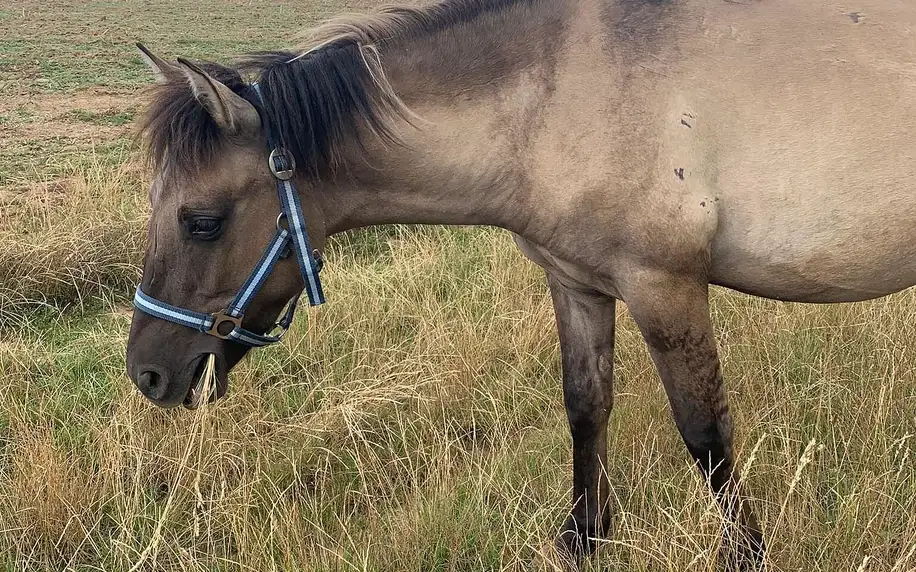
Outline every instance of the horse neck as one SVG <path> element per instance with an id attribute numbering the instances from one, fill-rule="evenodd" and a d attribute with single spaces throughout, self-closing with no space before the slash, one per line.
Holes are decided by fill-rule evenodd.
<path id="1" fill-rule="evenodd" d="M 350 164 L 334 183 L 320 192 L 325 199 L 323 207 L 331 233 L 358 227 L 392 223 L 470 225 L 493 225 L 516 231 L 529 210 L 528 191 L 522 184 L 521 165 L 505 142 L 497 140 L 492 129 L 493 112 L 486 104 L 470 107 L 454 118 L 452 112 L 425 107 L 420 111 L 427 123 L 405 138 L 404 147 L 386 149 L 370 147 L 370 153 Z"/>
<path id="2" fill-rule="evenodd" d="M 420 119 L 399 125 L 404 145 L 386 148 L 369 136 L 366 155 L 354 153 L 331 185 L 321 191 L 330 233 L 376 224 L 403 223 L 498 226 L 526 236 L 536 223 L 538 200 L 530 175 L 531 158 L 525 146 L 551 92 L 550 80 L 556 61 L 557 45 L 567 8 L 560 2 L 526 3 L 497 17 L 485 17 L 476 25 L 449 33 L 435 34 L 385 46 L 380 57 L 393 90 Z"/>

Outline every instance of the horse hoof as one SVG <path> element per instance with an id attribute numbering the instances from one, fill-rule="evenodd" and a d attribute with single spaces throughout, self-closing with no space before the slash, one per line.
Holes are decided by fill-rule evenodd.
<path id="1" fill-rule="evenodd" d="M 555 542 L 557 552 L 570 566 L 572 570 L 576 570 L 583 559 L 593 554 L 598 549 L 597 530 L 587 530 L 587 527 L 580 526 L 571 516 L 566 522 L 557 536 Z"/>
<path id="2" fill-rule="evenodd" d="M 763 572 L 765 568 L 764 560 L 765 546 L 762 535 L 753 533 L 741 538 L 739 542 L 731 542 L 727 535 L 718 554 L 718 569 L 724 572 Z"/>
<path id="3" fill-rule="evenodd" d="M 552 541 L 545 541 L 535 553 L 531 563 L 531 572 L 579 572 L 578 564 L 572 556 L 567 550 L 565 546 L 560 543 L 558 538 Z"/>

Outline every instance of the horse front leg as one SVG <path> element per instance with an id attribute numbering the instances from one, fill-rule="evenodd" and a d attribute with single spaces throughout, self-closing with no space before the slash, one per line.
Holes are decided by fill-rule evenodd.
<path id="1" fill-rule="evenodd" d="M 733 426 L 726 397 L 708 306 L 708 283 L 690 276 L 672 276 L 661 274 L 643 280 L 624 296 L 630 312 L 645 338 L 667 394 L 675 422 L 688 450 L 704 475 L 721 506 L 725 519 L 724 543 L 719 562 L 729 569 L 748 570 L 758 569 L 763 563 L 764 541 L 757 520 L 740 491 L 740 481 L 733 457 Z"/>
<path id="2" fill-rule="evenodd" d="M 574 561 L 594 551 L 597 538 L 608 534 L 611 518 L 608 477 L 606 471 L 607 439 L 607 425 L 613 402 L 612 372 L 614 345 L 615 299 L 593 291 L 578 290 L 565 286 L 554 277 L 548 276 L 557 321 L 561 351 L 564 400 L 573 443 L 573 474 L 572 511 L 557 539 L 558 548 Z"/>

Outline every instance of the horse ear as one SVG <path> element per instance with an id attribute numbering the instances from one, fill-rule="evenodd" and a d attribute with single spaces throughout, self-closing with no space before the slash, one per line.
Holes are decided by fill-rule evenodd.
<path id="1" fill-rule="evenodd" d="M 167 83 L 169 75 L 179 73 L 177 66 L 162 59 L 153 53 L 142 44 L 138 42 L 135 46 L 139 49 L 144 60 L 152 71 L 158 84 Z"/>
<path id="2" fill-rule="evenodd" d="M 254 106 L 243 98 L 232 91 L 229 87 L 213 78 L 194 64 L 182 58 L 177 58 L 181 68 L 189 82 L 195 97 L 208 112 L 220 128 L 227 133 L 234 135 L 256 132 L 260 130 L 260 117 Z"/>

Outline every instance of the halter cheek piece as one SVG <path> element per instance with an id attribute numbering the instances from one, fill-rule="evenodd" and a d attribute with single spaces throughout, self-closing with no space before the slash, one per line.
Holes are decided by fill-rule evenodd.
<path id="1" fill-rule="evenodd" d="M 310 305 L 315 306 L 325 302 L 319 276 L 322 263 L 319 252 L 312 250 L 307 235 L 306 224 L 297 192 L 292 179 L 295 169 L 295 163 L 291 154 L 276 144 L 265 119 L 264 128 L 271 151 L 268 160 L 270 170 L 276 179 L 281 211 L 277 219 L 277 230 L 258 263 L 227 309 L 211 314 L 197 312 L 174 306 L 149 296 L 138 286 L 134 299 L 134 304 L 136 308 L 152 316 L 195 329 L 222 339 L 226 339 L 250 346 L 262 346 L 279 342 L 289 327 L 293 319 L 299 295 L 293 297 L 281 319 L 275 325 L 273 330 L 280 329 L 278 333 L 258 334 L 243 328 L 241 324 L 245 310 L 265 282 L 279 259 L 287 256 L 291 248 L 296 257 Z M 263 106 L 264 101 L 258 84 L 251 84 Z M 286 228 L 281 224 L 286 219 Z"/>

